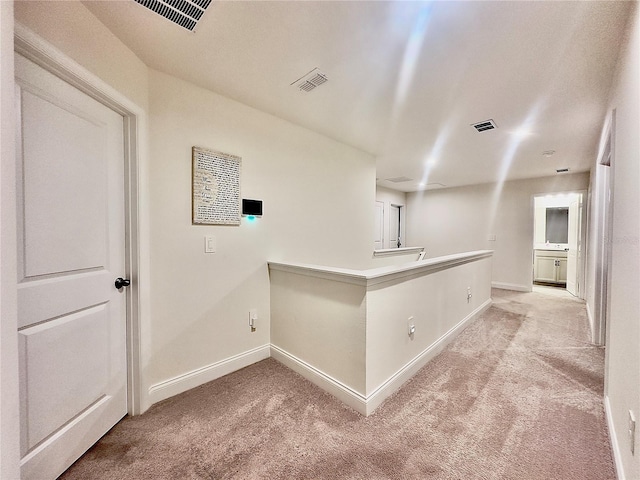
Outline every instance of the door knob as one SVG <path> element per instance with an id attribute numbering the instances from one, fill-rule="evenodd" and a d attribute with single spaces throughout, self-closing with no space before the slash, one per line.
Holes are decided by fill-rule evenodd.
<path id="1" fill-rule="evenodd" d="M 126 287 L 130 285 L 130 280 L 128 279 L 124 279 L 120 277 L 116 279 L 114 283 L 115 286 L 118 290 L 124 287 Z"/>

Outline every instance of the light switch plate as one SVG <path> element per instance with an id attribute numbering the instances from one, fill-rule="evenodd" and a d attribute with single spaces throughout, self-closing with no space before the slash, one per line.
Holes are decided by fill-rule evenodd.
<path id="1" fill-rule="evenodd" d="M 206 235 L 208 236 L 205 236 L 205 253 L 215 253 L 216 251 L 216 240 L 215 236 L 210 235 Z"/>

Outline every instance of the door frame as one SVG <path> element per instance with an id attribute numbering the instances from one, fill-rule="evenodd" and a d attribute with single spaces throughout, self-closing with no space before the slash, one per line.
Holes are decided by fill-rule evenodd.
<path id="1" fill-rule="evenodd" d="M 581 257 L 577 263 L 576 279 L 578 284 L 577 298 L 586 299 L 586 244 L 588 235 L 587 214 L 588 190 L 584 189 L 578 189 L 574 190 L 545 192 L 531 195 L 531 209 L 532 233 L 533 233 L 531 258 L 532 260 L 531 283 L 531 290 L 533 286 L 534 275 L 533 270 L 533 264 L 535 260 L 535 197 L 544 197 L 548 195 L 561 195 L 576 194 L 581 195 L 582 207 L 578 224 L 578 239 L 581 250 Z"/>
<path id="2" fill-rule="evenodd" d="M 374 208 L 377 209 L 379 203 L 381 207 L 380 230 L 382 231 L 378 233 L 382 234 L 381 235 L 381 244 L 379 249 L 385 249 L 385 238 L 386 228 L 385 221 L 386 217 L 385 212 L 385 202 L 376 199 Z M 374 223 L 379 219 L 377 218 L 378 214 L 374 209 L 376 217 Z M 376 250 L 375 245 L 375 237 L 374 240 L 374 250 Z M 378 232 L 374 233 L 374 237 L 377 236 Z"/>
<path id="3" fill-rule="evenodd" d="M 405 204 L 398 204 L 390 201 L 389 206 L 389 212 L 387 226 L 386 224 L 387 229 L 388 239 L 386 240 L 387 244 L 386 248 L 402 248 L 406 247 L 405 234 L 406 229 L 405 224 L 405 212 L 406 208 Z M 391 218 L 392 216 L 391 211 L 393 207 L 397 207 L 399 210 L 399 234 L 401 242 L 401 247 L 391 246 L 390 242 L 392 235 L 391 228 L 392 222 Z"/>
<path id="4" fill-rule="evenodd" d="M 141 137 L 146 121 L 144 111 L 116 90 L 21 24 L 14 23 L 14 51 L 70 84 L 112 110 L 123 116 L 124 123 L 125 213 L 125 274 L 133 280 L 126 292 L 127 413 L 135 416 L 144 410 L 141 376 L 141 345 L 140 322 L 141 301 L 140 254 L 141 233 L 139 192 L 141 147 L 142 143 Z"/>
<path id="5" fill-rule="evenodd" d="M 593 316 L 593 341 L 595 345 L 607 347 L 609 326 L 611 295 L 611 274 L 610 261 L 612 254 L 613 213 L 614 201 L 615 143 L 616 109 L 611 109 L 603 138 L 604 144 L 598 155 L 595 170 L 594 194 L 595 198 L 595 215 L 592 220 L 595 224 L 594 244 L 595 268 L 594 274 L 593 297 L 594 311 L 589 313 Z M 609 349 L 605 348 L 605 369 L 608 364 Z M 605 381 L 605 395 L 607 391 L 607 377 Z M 606 174 L 602 169 L 607 169 Z"/>

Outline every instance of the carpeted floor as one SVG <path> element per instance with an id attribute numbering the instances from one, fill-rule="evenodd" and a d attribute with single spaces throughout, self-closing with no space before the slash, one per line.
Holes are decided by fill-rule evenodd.
<path id="1" fill-rule="evenodd" d="M 493 290 L 493 305 L 444 351 L 368 418 L 361 416 L 271 358 L 160 403 L 141 416 L 124 419 L 65 473 L 63 479 L 467 479 L 581 479 L 615 479 L 614 469 L 603 408 L 603 376 L 604 350 L 590 346 L 584 302 L 541 294 Z"/>

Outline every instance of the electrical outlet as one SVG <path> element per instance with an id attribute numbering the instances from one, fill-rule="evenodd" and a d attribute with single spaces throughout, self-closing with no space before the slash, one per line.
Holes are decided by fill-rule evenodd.
<path id="1" fill-rule="evenodd" d="M 471 287 L 469 286 L 467 289 L 467 301 L 469 304 L 472 297 Z"/>
<path id="2" fill-rule="evenodd" d="M 411 339 L 413 339 L 415 333 L 416 327 L 415 329 L 415 324 L 413 321 L 414 317 L 412 316 L 408 318 L 408 334 Z"/>
<path id="3" fill-rule="evenodd" d="M 635 416 L 633 411 L 629 410 L 628 434 L 629 438 L 630 451 L 634 456 L 635 444 L 635 433 L 636 423 Z"/>
<path id="4" fill-rule="evenodd" d="M 256 331 L 256 326 L 255 324 L 258 318 L 258 316 L 257 309 L 251 309 L 249 312 L 249 325 L 252 333 Z"/>

